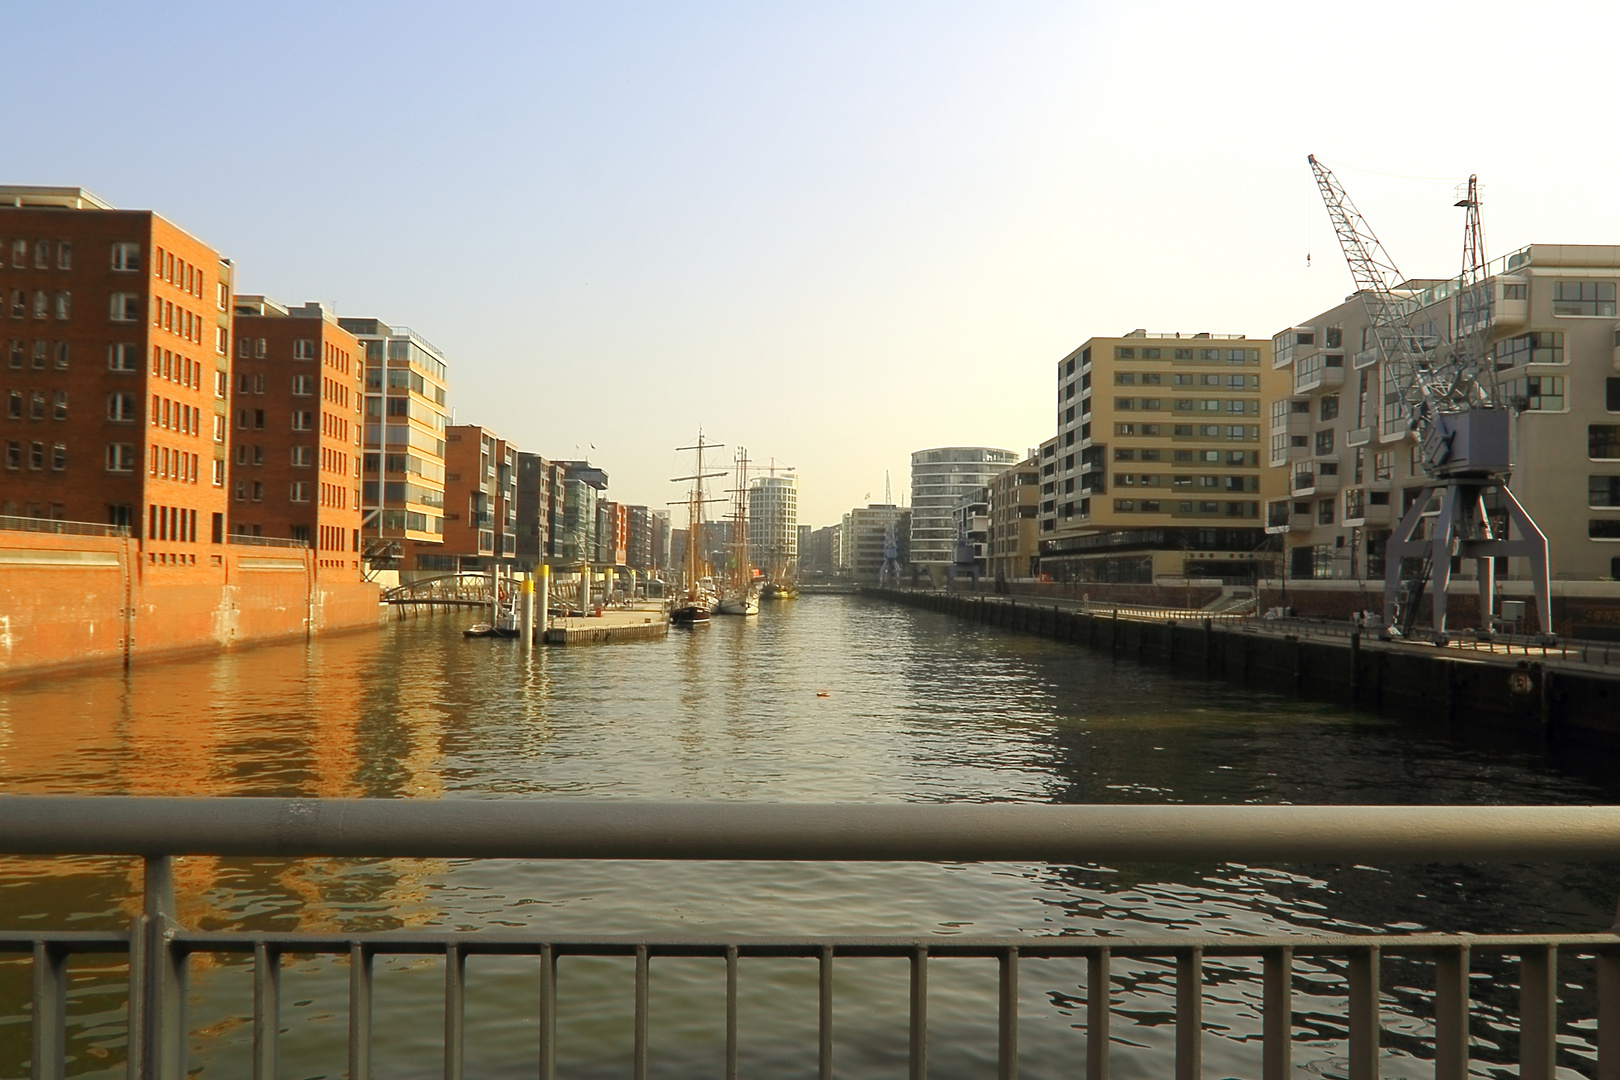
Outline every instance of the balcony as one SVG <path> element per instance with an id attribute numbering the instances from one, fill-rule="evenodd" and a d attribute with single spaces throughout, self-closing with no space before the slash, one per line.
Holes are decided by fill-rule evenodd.
<path id="1" fill-rule="evenodd" d="M 1306 394 L 1322 389 L 1334 389 L 1342 386 L 1344 379 L 1343 357 L 1335 355 L 1338 365 L 1330 366 L 1324 361 L 1328 358 L 1318 355 L 1309 358 L 1296 366 L 1294 380 L 1294 394 Z"/>
<path id="2" fill-rule="evenodd" d="M 1352 364 L 1356 370 L 1361 370 L 1372 366 L 1377 363 L 1379 357 L 1377 348 L 1369 348 L 1358 352 L 1353 355 Z"/>
<path id="3" fill-rule="evenodd" d="M 1290 401 L 1286 403 L 1276 403 L 1273 408 L 1270 425 L 1270 434 L 1309 435 L 1312 430 L 1312 419 L 1308 403 L 1301 401 Z M 1284 404 L 1288 406 L 1286 411 L 1280 410 L 1275 406 Z M 1297 405 L 1304 405 L 1303 409 L 1296 408 Z"/>
<path id="4" fill-rule="evenodd" d="M 1340 488 L 1340 476 L 1335 472 L 1328 473 L 1319 468 L 1308 471 L 1296 472 L 1293 476 L 1292 492 L 1295 496 L 1312 495 L 1326 495 L 1336 493 Z"/>
<path id="5" fill-rule="evenodd" d="M 1351 447 L 1357 447 L 1366 445 L 1371 442 L 1374 428 L 1368 427 L 1351 428 L 1346 434 L 1346 444 Z"/>
<path id="6" fill-rule="evenodd" d="M 1374 504 L 1369 502 L 1363 505 L 1358 514 L 1353 514 L 1347 510 L 1343 522 L 1346 526 L 1359 527 L 1387 527 L 1392 521 L 1391 508 L 1388 503 Z"/>

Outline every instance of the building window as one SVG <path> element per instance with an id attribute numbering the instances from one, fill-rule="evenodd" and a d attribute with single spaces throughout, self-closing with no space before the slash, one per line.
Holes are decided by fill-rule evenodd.
<path id="1" fill-rule="evenodd" d="M 1334 523 L 1335 517 L 1335 499 L 1320 499 L 1317 504 L 1317 523 L 1321 525 L 1330 525 Z"/>
<path id="2" fill-rule="evenodd" d="M 296 339 L 293 344 L 293 353 L 294 359 L 303 360 L 313 360 L 316 356 L 315 342 L 311 339 Z"/>
<path id="3" fill-rule="evenodd" d="M 67 463 L 67 447 L 65 443 L 58 442 L 53 444 L 51 458 L 51 468 L 56 471 L 62 471 L 66 469 Z"/>
<path id="4" fill-rule="evenodd" d="M 109 443 L 106 447 L 105 466 L 108 472 L 133 472 L 136 466 L 135 446 L 129 443 Z"/>
<path id="5" fill-rule="evenodd" d="M 115 271 L 137 271 L 141 269 L 140 264 L 141 244 L 133 242 L 116 242 L 111 245 L 111 268 Z"/>
<path id="6" fill-rule="evenodd" d="M 225 482 L 225 461 L 221 459 L 215 459 L 213 462 L 212 478 L 213 486 L 218 487 L 222 487 Z"/>
<path id="7" fill-rule="evenodd" d="M 1335 419 L 1339 413 L 1339 396 L 1335 394 L 1324 397 L 1319 401 L 1319 420 L 1328 421 Z"/>
<path id="8" fill-rule="evenodd" d="M 295 467 L 310 467 L 313 463 L 313 451 L 311 447 L 305 446 L 293 446 L 291 450 L 291 465 Z"/>
<path id="9" fill-rule="evenodd" d="M 1564 377 L 1532 375 L 1508 381 L 1503 386 L 1503 397 L 1518 411 L 1542 411 L 1561 412 L 1565 409 L 1564 386 Z"/>
<path id="10" fill-rule="evenodd" d="M 110 319 L 115 322 L 137 322 L 141 320 L 142 314 L 142 305 L 140 295 L 136 293 L 114 293 L 110 295 L 109 312 Z"/>
<path id="11" fill-rule="evenodd" d="M 290 484 L 289 497 L 292 502 L 298 503 L 309 502 L 310 483 L 305 481 L 295 481 Z"/>
<path id="12" fill-rule="evenodd" d="M 1554 280 L 1553 315 L 1563 317 L 1582 316 L 1613 317 L 1616 312 L 1616 284 L 1611 282 L 1576 280 Z"/>
<path id="13" fill-rule="evenodd" d="M 1606 389 L 1605 406 L 1607 412 L 1620 412 L 1620 378 L 1610 377 L 1606 379 Z M 1619 331 L 1616 336 L 1620 336 Z M 1619 342 L 1616 347 L 1620 347 Z"/>
<path id="14" fill-rule="evenodd" d="M 254 502 L 262 501 L 263 495 L 263 483 L 259 481 L 253 481 L 251 487 L 251 497 Z"/>
<path id="15" fill-rule="evenodd" d="M 128 343 L 109 344 L 108 353 L 108 367 L 109 371 L 126 372 L 134 372 L 139 370 L 141 355 L 137 345 Z"/>
<path id="16" fill-rule="evenodd" d="M 314 392 L 314 376 L 306 375 L 294 375 L 292 379 L 292 393 L 297 396 L 311 396 Z"/>
<path id="17" fill-rule="evenodd" d="M 1589 519 L 1588 526 L 1588 537 L 1595 540 L 1620 541 L 1620 518 Z"/>
<path id="18" fill-rule="evenodd" d="M 44 469 L 46 461 L 45 444 L 40 441 L 34 441 L 30 443 L 29 462 L 29 468 L 36 471 Z"/>
<path id="19" fill-rule="evenodd" d="M 313 424 L 313 412 L 306 410 L 293 411 L 291 419 L 292 431 L 311 431 Z"/>
<path id="20" fill-rule="evenodd" d="M 258 409 L 254 411 L 254 429 L 264 429 L 265 425 L 265 410 Z"/>
<path id="21" fill-rule="evenodd" d="M 133 422 L 138 419 L 135 394 L 119 392 L 107 395 L 107 419 L 116 422 Z"/>
<path id="22" fill-rule="evenodd" d="M 1620 508 L 1620 475 L 1589 475 L 1589 485 L 1588 506 L 1595 508 Z"/>
<path id="23" fill-rule="evenodd" d="M 1564 337 L 1562 332 L 1542 332 L 1531 333 L 1501 342 L 1492 348 L 1498 371 L 1529 364 L 1563 364 L 1565 360 Z"/>
<path id="24" fill-rule="evenodd" d="M 1608 424 L 1588 426 L 1588 438 L 1589 458 L 1596 460 L 1620 460 L 1620 425 Z"/>
<path id="25" fill-rule="evenodd" d="M 1503 284 L 1502 298 L 1505 300 L 1526 300 L 1528 295 L 1528 286 L 1525 284 Z"/>
<path id="26" fill-rule="evenodd" d="M 63 421 L 68 418 L 68 395 L 66 391 L 53 391 L 52 410 L 53 420 Z"/>
<path id="27" fill-rule="evenodd" d="M 22 447 L 19 441 L 8 441 L 6 445 L 6 469 L 11 470 L 20 470 L 22 461 Z"/>
<path id="28" fill-rule="evenodd" d="M 1334 447 L 1334 429 L 1327 429 L 1315 432 L 1315 453 L 1319 455 L 1325 455 L 1333 453 Z"/>

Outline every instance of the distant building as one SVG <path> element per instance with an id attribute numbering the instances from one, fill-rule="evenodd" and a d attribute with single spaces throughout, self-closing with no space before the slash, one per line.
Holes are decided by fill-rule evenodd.
<path id="1" fill-rule="evenodd" d="M 628 508 L 625 504 L 603 499 L 597 501 L 596 546 L 597 551 L 596 562 L 603 565 L 628 566 L 629 524 Z"/>
<path id="2" fill-rule="evenodd" d="M 368 563 L 375 568 L 401 568 L 406 547 L 433 562 L 435 546 L 443 543 L 444 527 L 445 432 L 449 424 L 446 363 L 442 352 L 414 331 L 367 318 L 339 318 L 339 325 L 358 339 L 364 347 L 366 391 L 363 440 L 362 537 Z"/>
<path id="3" fill-rule="evenodd" d="M 990 484 L 990 537 L 988 573 L 997 580 L 1011 580 L 1035 576 L 1038 572 L 1039 538 L 1039 511 L 1041 480 L 1040 451 L 1036 450 L 1019 464 L 997 475 Z"/>
<path id="4" fill-rule="evenodd" d="M 982 576 L 987 572 L 990 540 L 990 487 L 983 486 L 960 495 L 953 509 L 953 525 L 956 536 L 953 568 L 959 571 L 970 571 L 974 569 Z M 971 558 L 971 567 L 964 560 L 964 556 Z M 961 550 L 965 543 L 966 551 Z"/>
<path id="5" fill-rule="evenodd" d="M 813 575 L 831 576 L 841 567 L 842 523 L 813 530 L 810 534 L 807 547 L 801 546 L 800 564 L 801 572 Z M 801 530 L 809 528 L 801 525 Z M 808 549 L 808 560 L 805 553 Z"/>
<path id="6" fill-rule="evenodd" d="M 797 493 L 796 478 L 791 474 L 774 474 L 752 478 L 748 493 L 748 519 L 750 558 L 753 564 L 772 576 L 784 573 L 797 562 L 798 554 Z"/>
<path id="7" fill-rule="evenodd" d="M 660 576 L 679 563 L 673 558 L 672 541 L 673 531 L 670 524 L 670 517 L 668 511 L 654 510 L 652 514 L 651 546 L 652 552 L 652 570 Z"/>
<path id="8" fill-rule="evenodd" d="M 799 561 L 802 568 L 808 556 L 813 531 L 810 525 L 801 524 L 797 526 L 797 549 Z"/>
<path id="9" fill-rule="evenodd" d="M 553 463 L 558 471 L 554 476 L 554 491 L 560 488 L 562 495 L 560 507 L 554 506 L 552 517 L 552 557 L 560 564 L 597 563 L 597 500 L 607 487 L 608 477 L 605 472 L 586 461 L 560 461 Z"/>
<path id="10" fill-rule="evenodd" d="M 956 533 L 952 517 L 956 502 L 962 495 L 987 485 L 996 474 L 1016 463 L 1020 459 L 1016 452 L 987 447 L 942 447 L 914 452 L 911 457 L 911 561 L 942 577 L 944 569 L 954 561 Z"/>
<path id="11" fill-rule="evenodd" d="M 885 559 L 885 543 L 892 523 L 898 561 L 902 567 L 908 566 L 911 529 L 913 515 L 911 510 L 891 504 L 874 504 L 852 510 L 847 517 L 849 522 L 851 563 L 850 568 L 853 579 L 859 584 L 876 584 Z"/>
<path id="12" fill-rule="evenodd" d="M 236 365 L 232 396 L 234 446 L 228 530 L 233 534 L 280 537 L 303 541 L 315 549 L 317 572 L 359 578 L 361 567 L 361 411 L 364 394 L 363 352 L 360 343 L 317 302 L 289 308 L 259 295 L 234 297 Z"/>
<path id="13" fill-rule="evenodd" d="M 455 425 L 446 430 L 445 521 L 442 542 L 427 551 L 416 549 L 413 569 L 451 570 L 483 566 L 501 557 L 501 524 L 497 518 L 497 502 L 500 496 L 500 438 L 490 430 L 477 425 Z"/>
<path id="14" fill-rule="evenodd" d="M 627 507 L 627 531 L 626 566 L 642 574 L 648 574 L 653 568 L 653 513 L 647 506 L 635 505 Z"/>
<path id="15" fill-rule="evenodd" d="M 1272 367 L 1272 341 L 1233 335 L 1152 335 L 1136 330 L 1120 337 L 1092 337 L 1057 363 L 1058 440 L 1049 459 L 1043 443 L 1041 572 L 1059 580 L 1149 583 L 1159 577 L 1203 576 L 1256 577 L 1272 573 L 1275 561 L 1264 532 L 1261 510 L 1268 497 L 1284 494 L 1283 477 L 1262 462 L 1266 402 L 1288 395 L 1288 374 Z"/>
<path id="16" fill-rule="evenodd" d="M 552 463 L 539 455 L 519 452 L 517 464 L 516 513 L 515 518 L 516 555 L 520 563 L 533 564 L 546 560 L 551 554 L 551 529 L 556 469 Z"/>

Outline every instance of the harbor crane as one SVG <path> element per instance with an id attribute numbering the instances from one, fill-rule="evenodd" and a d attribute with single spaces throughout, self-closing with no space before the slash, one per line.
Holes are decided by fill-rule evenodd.
<path id="1" fill-rule="evenodd" d="M 1415 439 L 1426 482 L 1391 534 L 1385 551 L 1385 600 L 1381 638 L 1414 637 L 1420 603 L 1426 590 L 1432 597 L 1433 641 L 1447 644 L 1447 593 L 1454 557 L 1475 559 L 1482 634 L 1490 634 L 1495 614 L 1495 558 L 1516 556 L 1528 559 L 1541 636 L 1551 639 L 1549 560 L 1547 539 L 1510 489 L 1512 414 L 1500 399 L 1491 347 L 1495 283 L 1488 277 L 1476 175 L 1470 177 L 1466 196 L 1455 204 L 1466 211 L 1463 265 L 1450 299 L 1452 310 L 1439 313 L 1446 330 L 1436 329 L 1434 305 L 1424 306 L 1331 170 L 1311 154 L 1308 161 L 1371 324 L 1371 334 L 1381 363 L 1384 409 L 1395 409 L 1378 424 L 1382 441 Z M 1492 495 L 1506 513 L 1506 532 L 1492 519 L 1487 504 Z"/>

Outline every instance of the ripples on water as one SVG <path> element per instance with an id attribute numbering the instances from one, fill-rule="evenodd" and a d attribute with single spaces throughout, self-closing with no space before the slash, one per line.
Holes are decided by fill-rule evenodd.
<path id="1" fill-rule="evenodd" d="M 7 792 L 822 801 L 1525 803 L 1612 801 L 1612 791 L 1561 774 L 1527 751 L 1484 750 L 1378 719 L 1236 690 L 1072 648 L 856 598 L 810 598 L 652 643 L 523 653 L 513 642 L 464 641 L 450 616 L 393 624 L 383 631 L 10 689 L 0 700 L 0 778 Z M 544 928 L 559 932 L 1037 934 L 1065 933 L 1590 930 L 1608 926 L 1620 878 L 1613 867 L 1014 866 L 262 862 L 187 858 L 178 867 L 182 921 L 211 929 Z M 0 925 L 111 925 L 129 916 L 139 891 L 133 866 L 104 860 L 0 861 Z M 752 960 L 742 964 L 741 1046 L 745 1076 L 814 1076 L 816 973 L 813 962 Z M 722 962 L 658 959 L 651 988 L 653 1071 L 666 1077 L 717 1074 L 723 1042 Z M 563 960 L 560 1071 L 567 1076 L 621 1076 L 629 1070 L 631 966 L 627 960 Z M 835 969 L 839 1076 L 904 1076 L 907 984 L 905 961 L 839 961 Z M 468 1076 L 533 1074 L 538 976 L 534 961 L 476 957 L 470 962 Z M 376 1007 L 379 1075 L 437 1075 L 442 959 L 379 960 Z M 931 1076 L 993 1073 L 995 963 L 963 960 L 930 965 Z M 341 1076 L 346 1028 L 346 962 L 289 956 L 283 990 L 285 1077 Z M 1083 961 L 1026 961 L 1021 979 L 1024 1076 L 1073 1075 L 1084 1055 Z M 1173 970 L 1165 964 L 1115 959 L 1115 1075 L 1165 1075 L 1173 1052 Z M 249 968 L 199 957 L 193 981 L 194 1062 L 209 1076 L 245 1075 L 251 1043 Z M 1253 1075 L 1260 1066 L 1257 964 L 1208 961 L 1204 1054 L 1209 1075 Z M 1295 1059 L 1309 1076 L 1344 1074 L 1343 978 L 1335 965 L 1298 961 Z M 111 1076 L 122 1060 L 121 995 L 111 972 L 84 961 L 73 986 L 75 1072 Z M 1387 1076 L 1433 1073 L 1413 1052 L 1430 1016 L 1427 965 L 1385 959 Z M 1476 1071 L 1513 1059 L 1517 1049 L 1496 1027 L 1513 1019 L 1517 994 L 1510 965 L 1476 957 Z M 0 983 L 0 1069 L 12 1076 L 26 1061 L 27 965 L 5 962 Z M 1588 1065 L 1591 1000 L 1568 990 L 1564 1064 Z M 1566 982 L 1590 985 L 1591 973 L 1569 960 Z"/>

